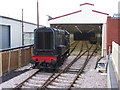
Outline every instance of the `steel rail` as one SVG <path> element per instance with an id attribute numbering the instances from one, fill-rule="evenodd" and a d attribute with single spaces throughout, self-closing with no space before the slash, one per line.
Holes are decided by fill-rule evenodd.
<path id="1" fill-rule="evenodd" d="M 76 47 L 79 43 L 78 41 L 73 48 L 71 50 L 67 56 L 68 58 L 70 56 L 73 51 L 74 51 Z"/>
<path id="2" fill-rule="evenodd" d="M 73 85 L 77 79 L 78 79 L 80 74 L 81 74 L 88 63 L 89 61 L 92 57 L 96 51 L 97 49 L 97 44 L 96 47 L 90 56 L 89 55 L 89 50 L 88 53 L 87 57 L 84 63 L 81 68 L 80 67 L 78 74 L 77 72 L 77 76 L 76 76 L 68 89 L 69 90 L 73 87 Z"/>
<path id="3" fill-rule="evenodd" d="M 53 78 L 52 78 L 55 75 L 55 72 L 46 80 L 46 82 L 42 85 L 42 87 L 36 89 L 39 90 L 39 89 L 45 89 L 47 85 L 49 85 L 51 82 L 54 81 L 57 77 L 60 76 L 60 74 L 61 74 L 69 69 L 69 67 L 71 67 L 80 57 L 90 50 L 89 49 L 91 49 L 92 46 L 92 44 L 90 48 L 88 48 L 85 52 L 82 53 L 82 55 L 81 52 L 82 52 L 83 44 L 82 42 L 81 48 L 79 53 L 76 57 L 67 67 L 65 67 L 65 69 L 61 71 L 60 72 L 58 75 Z M 37 72 L 32 75 L 31 76 L 18 85 L 13 90 L 16 90 L 17 88 L 20 88 L 28 80 L 33 76 L 38 73 L 39 71 L 36 72 Z M 87 44 L 86 44 L 87 45 Z M 81 54 L 81 55 L 80 55 Z"/>
<path id="4" fill-rule="evenodd" d="M 76 42 L 72 44 L 75 44 L 75 46 L 73 47 L 73 49 L 68 53 L 68 55 L 66 56 L 66 58 L 70 56 L 70 54 L 74 51 L 75 48 L 78 45 L 79 42 L 77 42 L 77 43 Z M 68 51 L 70 48 L 66 50 L 62 55 L 64 55 L 66 53 L 66 51 Z M 75 43 L 76 43 L 76 44 Z"/>
<path id="5" fill-rule="evenodd" d="M 70 46 L 75 44 L 76 42 L 75 41 L 71 43 Z"/>
<path id="6" fill-rule="evenodd" d="M 52 77 L 53 78 L 53 76 L 55 75 L 55 72 L 46 80 L 46 82 L 41 86 L 41 88 L 46 85 L 46 83 L 48 83 Z M 77 42 L 78 43 L 74 42 L 73 44 L 75 44 L 74 48 L 71 50 L 70 55 L 73 51 L 75 49 L 79 42 Z M 82 47 L 83 47 L 83 44 L 82 44 Z M 39 88 L 36 89 L 39 90 Z M 76 43 L 76 44 L 75 43 Z"/>
<path id="7" fill-rule="evenodd" d="M 38 73 L 40 70 L 39 70 L 33 74 L 22 82 L 12 89 L 13 90 L 19 89 L 25 82 Z"/>
<path id="8" fill-rule="evenodd" d="M 76 41 L 74 41 L 74 42 L 69 45 L 71 46 L 73 45 L 78 42 Z"/>
<path id="9" fill-rule="evenodd" d="M 55 75 L 55 71 L 46 81 L 42 86 L 43 86 Z"/>
<path id="10" fill-rule="evenodd" d="M 29 80 L 30 78 L 33 77 L 35 74 L 37 74 L 39 71 L 38 71 L 23 81 L 24 81 L 17 85 L 13 90 L 16 90 L 17 88 L 20 88 L 26 81 Z M 46 80 L 46 82 L 45 82 L 43 85 L 45 85 L 45 83 L 47 83 L 55 75 L 55 72 L 49 77 L 48 80 Z M 79 42 L 77 42 L 77 43 L 76 42 L 72 43 L 72 45 L 75 44 L 74 50 L 76 46 L 78 45 Z M 23 48 L 23 47 L 18 47 L 18 48 Z M 28 47 L 28 46 L 24 46 L 24 47 Z M 16 49 L 16 48 L 13 48 L 13 49 Z M 10 50 L 12 50 L 11 48 Z M 73 51 L 73 48 L 72 51 Z M 29 68 L 30 69 L 31 67 Z M 75 43 L 76 43 L 76 44 Z M 31 45 L 30 46 L 31 46 Z M 72 52 L 71 52 L 72 53 Z"/>

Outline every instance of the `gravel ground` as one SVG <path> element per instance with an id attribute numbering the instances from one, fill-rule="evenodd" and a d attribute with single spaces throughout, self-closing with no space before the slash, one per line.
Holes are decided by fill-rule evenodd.
<path id="1" fill-rule="evenodd" d="M 73 68 L 76 69 L 74 68 L 79 69 L 81 65 L 82 64 L 83 64 L 86 57 L 87 56 L 83 56 L 83 57 L 80 58 L 82 59 L 77 60 L 76 63 L 75 63 L 70 67 Z M 62 69 L 66 67 L 66 66 L 72 62 L 72 60 L 77 56 L 69 56 L 64 63 L 60 68 L 62 68 Z"/>
<path id="2" fill-rule="evenodd" d="M 30 66 L 30 64 L 27 65 L 12 71 L 10 73 L 6 74 L 1 77 L 0 78 L 2 78 L 2 82 L 0 82 L 1 83 L 2 83 L 11 79 L 21 74 L 26 72 L 26 70 L 27 72 Z"/>
<path id="3" fill-rule="evenodd" d="M 79 88 L 107 88 L 107 75 L 104 74 L 103 76 L 101 73 L 99 73 L 94 69 L 97 61 L 97 57 L 95 57 L 91 58 L 91 59 L 87 65 L 87 66 L 84 71 L 79 77 L 75 84 L 74 85 L 76 89 L 76 87 Z M 65 64 L 68 64 L 76 57 L 74 56 L 70 56 L 64 63 L 61 67 L 63 68 L 67 65 Z M 20 74 L 24 72 L 28 67 L 29 69 L 29 65 L 27 66 L 26 66 L 16 70 L 14 71 L 18 74 L 16 75 L 19 75 L 18 72 L 22 72 Z M 81 58 L 78 62 L 78 63 L 77 62 L 74 66 L 80 66 L 76 64 L 80 64 L 79 62 L 83 62 L 83 59 L 84 61 L 86 56 L 84 56 L 82 57 Z M 8 77 L 9 79 L 6 80 L 9 80 L 10 78 L 11 76 L 15 77 L 15 73 L 11 73 L 13 74 L 8 75 Z M 7 76 L 5 77 L 3 78 L 6 78 Z M 75 67 L 77 68 L 79 67 Z"/>
<path id="4" fill-rule="evenodd" d="M 0 87 L 4 88 L 13 88 L 17 85 L 24 81 L 24 80 L 32 75 L 38 71 L 38 69 L 32 69 L 24 73 L 13 78 L 1 84 L 0 83 Z M 8 89 L 8 90 L 9 90 L 10 89 Z"/>
<path id="5" fill-rule="evenodd" d="M 95 67 L 95 66 L 97 59 L 95 56 L 93 59 L 92 57 L 88 64 L 84 71 L 85 72 L 78 77 L 80 77 L 76 82 L 75 87 L 76 85 L 80 88 L 107 88 L 107 76 L 108 75 L 99 73 L 94 69 Z"/>
<path id="6" fill-rule="evenodd" d="M 79 88 L 107 88 L 107 77 L 106 73 L 102 73 L 96 72 L 98 71 L 94 69 L 96 65 L 97 59 L 97 57 L 93 57 L 93 59 L 92 57 L 84 70 L 84 72 L 80 75 L 78 80 L 77 80 L 75 85 L 74 83 L 75 89 L 76 87 Z M 64 63 L 61 68 L 63 68 L 72 61 L 75 57 L 76 56 L 70 56 Z M 81 62 L 85 62 L 84 61 L 86 57 L 87 56 L 82 56 L 84 57 L 80 57 L 82 58 L 76 62 L 74 66 L 78 67 L 79 65 L 76 64 L 81 64 Z"/>

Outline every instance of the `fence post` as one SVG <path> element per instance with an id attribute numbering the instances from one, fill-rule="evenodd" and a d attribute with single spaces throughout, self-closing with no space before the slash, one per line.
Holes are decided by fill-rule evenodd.
<path id="1" fill-rule="evenodd" d="M 26 61 L 25 60 L 25 49 L 23 47 L 21 50 L 22 51 L 21 54 L 22 56 L 21 63 L 22 61 L 21 66 L 24 66 Z"/>
<path id="2" fill-rule="evenodd" d="M 2 75 L 2 53 L 0 53 L 0 78 Z"/>
<path id="3" fill-rule="evenodd" d="M 10 72 L 10 68 L 11 56 L 11 51 L 9 51 L 8 60 L 8 72 Z"/>
<path id="4" fill-rule="evenodd" d="M 110 58 L 110 56 L 111 52 L 110 54 L 111 50 L 110 46 L 109 45 L 108 52 L 108 61 Z"/>
<path id="5" fill-rule="evenodd" d="M 31 46 L 31 56 L 33 56 L 33 48 Z"/>
<path id="6" fill-rule="evenodd" d="M 21 50 L 18 50 L 18 67 L 21 67 Z"/>
<path id="7" fill-rule="evenodd" d="M 24 64 L 22 66 L 26 65 L 26 49 L 25 48 L 21 49 L 23 50 L 22 53 L 23 58 L 24 62 Z"/>
<path id="8" fill-rule="evenodd" d="M 111 52 L 110 54 L 111 50 L 110 45 L 108 48 L 108 56 L 106 65 L 106 69 L 107 71 L 109 60 L 110 62 L 110 56 Z"/>

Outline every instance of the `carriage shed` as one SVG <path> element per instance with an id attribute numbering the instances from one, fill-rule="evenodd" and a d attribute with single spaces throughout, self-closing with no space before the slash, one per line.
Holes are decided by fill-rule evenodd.
<path id="1" fill-rule="evenodd" d="M 78 32 L 78 31 L 83 32 L 89 32 L 93 31 L 98 34 L 99 37 L 101 37 L 102 51 L 102 56 L 105 56 L 106 52 L 106 24 L 107 18 L 109 14 L 98 11 L 94 9 L 94 7 L 95 9 L 94 4 L 88 3 L 83 3 L 85 4 L 80 4 L 80 7 L 81 9 L 77 11 L 70 13 L 60 16 L 52 18 L 49 18 L 48 20 L 48 24 L 47 22 L 48 26 L 50 26 L 56 28 L 61 28 L 67 30 L 71 33 Z"/>
<path id="2" fill-rule="evenodd" d="M 8 17 L 4 16 L 0 16 L 0 49 L 12 48 L 22 46 L 22 21 L 20 20 L 15 19 Z M 33 32 L 36 27 L 36 24 L 28 22 L 23 21 L 24 36 L 25 39 L 25 34 L 29 40 L 30 36 L 31 38 L 31 33 L 33 36 Z M 24 42 L 25 46 L 27 44 L 31 44 L 31 42 L 27 40 L 28 41 Z"/>

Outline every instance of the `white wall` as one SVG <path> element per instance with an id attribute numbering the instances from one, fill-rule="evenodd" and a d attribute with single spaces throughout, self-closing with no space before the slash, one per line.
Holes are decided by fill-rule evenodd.
<path id="1" fill-rule="evenodd" d="M 106 56 L 106 23 L 103 23 L 102 30 L 102 56 Z"/>
<path id="2" fill-rule="evenodd" d="M 0 50 L 2 47 L 2 34 L 1 36 L 2 32 L 2 28 L 0 24 Z"/>
<path id="3" fill-rule="evenodd" d="M 101 15 L 98 13 L 90 11 L 92 12 L 87 12 L 83 11 L 72 15 L 67 16 L 52 20 L 49 21 L 50 24 L 66 23 L 69 24 L 74 23 L 72 24 L 76 23 L 74 24 L 78 23 L 76 24 L 82 23 L 80 24 L 85 24 L 94 23 L 92 24 L 97 23 L 106 23 L 107 17 L 106 15 L 102 15 L 101 13 Z"/>
<path id="4" fill-rule="evenodd" d="M 4 18 L 0 17 L 0 24 L 3 25 L 10 25 L 11 39 L 11 47 L 15 47 L 22 46 L 22 22 L 18 20 L 11 19 L 7 18 Z M 33 32 L 36 27 L 37 26 L 29 23 L 26 23 L 25 21 L 24 26 L 24 32 Z"/>
<path id="5" fill-rule="evenodd" d="M 120 47 L 117 43 L 113 42 L 112 43 L 112 59 L 114 66 L 115 69 L 118 75 L 119 81 L 120 79 L 120 65 L 118 65 L 120 62 Z"/>
<path id="6" fill-rule="evenodd" d="M 2 17 L 0 17 L 0 24 L 2 24 Z"/>
<path id="7" fill-rule="evenodd" d="M 81 23 L 81 24 L 96 23 L 106 23 L 107 17 L 108 16 L 100 13 L 93 12 L 92 10 L 94 10 L 94 6 L 84 5 L 86 6 L 82 6 L 80 10 L 82 10 L 82 12 L 75 13 L 70 15 L 55 19 L 49 21 L 50 24 L 67 23 L 67 24 L 71 23 L 69 24 L 73 23 L 77 24 L 76 23 L 78 24 Z"/>
<path id="8" fill-rule="evenodd" d="M 95 10 L 94 7 L 95 6 L 86 5 L 79 7 L 82 9 L 79 9 L 83 11 L 76 13 L 62 17 L 54 19 L 48 21 L 48 26 L 50 26 L 50 24 L 103 24 L 102 31 L 102 56 L 104 56 L 106 52 L 105 53 L 106 49 L 106 26 L 107 16 L 109 16 L 101 13 L 94 12 L 91 10 Z"/>
<path id="9" fill-rule="evenodd" d="M 38 27 L 35 25 L 30 24 L 26 23 L 24 23 L 24 32 L 34 32 L 34 29 Z"/>
<path id="10" fill-rule="evenodd" d="M 0 52 L 0 78 L 2 75 L 2 57 Z M 0 80 L 0 82 L 1 82 L 1 81 Z"/>
<path id="11" fill-rule="evenodd" d="M 2 18 L 2 21 L 3 25 L 10 25 L 10 29 L 11 35 L 10 34 L 11 38 L 11 47 L 15 47 L 23 45 L 22 44 L 22 38 L 21 40 L 22 34 L 22 33 L 21 29 L 22 31 L 21 27 L 21 23 L 16 21 L 4 18 Z"/>

